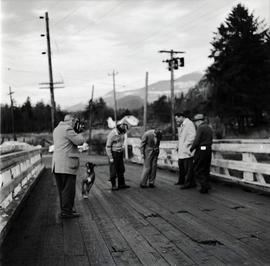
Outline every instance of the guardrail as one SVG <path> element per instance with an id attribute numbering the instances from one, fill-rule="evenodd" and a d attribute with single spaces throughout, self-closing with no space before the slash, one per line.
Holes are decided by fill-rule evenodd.
<path id="1" fill-rule="evenodd" d="M 41 148 L 35 148 L 30 150 L 17 152 L 12 153 L 0 156 L 0 160 L 1 164 L 0 169 L 0 221 L 1 243 L 4 236 L 8 230 L 11 221 L 15 216 L 21 204 L 30 191 L 37 178 L 41 172 L 44 168 L 42 161 Z"/>
<path id="2" fill-rule="evenodd" d="M 223 139 L 225 140 L 214 140 L 212 147 L 213 153 L 211 165 L 211 175 L 216 178 L 231 182 L 237 183 L 270 192 L 270 140 L 244 140 L 235 139 L 229 140 Z M 178 170 L 178 160 L 176 148 L 177 146 L 177 141 L 161 141 L 160 148 L 160 153 L 158 161 L 158 167 L 176 170 Z M 138 138 L 128 138 L 126 143 L 129 156 L 128 160 L 138 163 L 143 163 L 139 149 L 141 140 Z"/>

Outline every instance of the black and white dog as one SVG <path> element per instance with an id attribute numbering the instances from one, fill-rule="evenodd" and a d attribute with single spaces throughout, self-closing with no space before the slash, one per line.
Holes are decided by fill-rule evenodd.
<path id="1" fill-rule="evenodd" d="M 93 186 L 95 179 L 95 174 L 94 170 L 95 164 L 90 162 L 88 162 L 85 164 L 86 168 L 86 176 L 83 178 L 82 183 L 82 195 L 84 199 L 87 199 L 91 188 Z"/>

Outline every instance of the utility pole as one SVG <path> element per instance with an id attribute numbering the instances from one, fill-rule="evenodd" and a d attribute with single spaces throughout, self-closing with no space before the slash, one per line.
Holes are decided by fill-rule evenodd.
<path id="1" fill-rule="evenodd" d="M 145 92 L 144 107 L 144 121 L 143 119 L 144 123 L 143 121 L 144 125 L 144 131 L 146 131 L 147 127 L 147 109 L 148 93 L 148 72 L 146 72 L 145 85 Z"/>
<path id="2" fill-rule="evenodd" d="M 15 142 L 17 140 L 15 132 L 15 128 L 14 117 L 14 110 L 13 101 L 12 94 L 15 92 L 11 91 L 11 86 L 9 86 L 9 93 L 11 105 L 11 112 L 12 126 L 13 138 Z"/>
<path id="3" fill-rule="evenodd" d="M 178 66 L 182 67 L 183 65 L 184 67 L 184 59 L 183 57 L 179 58 L 174 58 L 174 54 L 180 53 L 184 53 L 186 52 L 170 50 L 170 51 L 165 50 L 161 50 L 160 53 L 169 53 L 170 55 L 170 59 L 163 61 L 164 62 L 168 63 L 168 70 L 171 71 L 171 78 L 170 82 L 171 88 L 171 119 L 172 137 L 174 141 L 176 139 L 175 128 L 175 121 L 174 117 L 175 107 L 174 86 L 174 70 L 178 69 Z M 179 61 L 179 65 L 178 63 Z"/>
<path id="4" fill-rule="evenodd" d="M 52 69 L 51 50 L 50 41 L 49 22 L 48 12 L 45 12 L 46 29 L 47 45 L 48 64 L 49 70 L 49 82 L 51 101 L 51 115 L 52 131 L 54 130 L 55 122 L 55 106 L 54 91 L 53 74 Z M 40 19 L 44 19 L 44 17 L 40 17 Z M 41 36 L 43 37 L 44 35 L 42 34 Z M 44 54 L 45 54 L 45 52 L 41 53 Z"/>
<path id="5" fill-rule="evenodd" d="M 113 76 L 113 86 L 114 102 L 114 112 L 115 126 L 117 125 L 117 103 L 116 96 L 115 81 L 115 76 L 116 74 L 117 76 L 118 72 L 116 72 L 113 70 L 112 74 L 108 74 L 109 76 Z"/>
<path id="6" fill-rule="evenodd" d="M 91 144 L 91 140 L 92 124 L 93 118 L 92 109 L 93 103 L 94 89 L 94 85 L 92 85 L 92 92 L 91 99 L 89 105 L 89 147 L 88 154 L 90 154 L 91 150 L 90 151 Z"/>

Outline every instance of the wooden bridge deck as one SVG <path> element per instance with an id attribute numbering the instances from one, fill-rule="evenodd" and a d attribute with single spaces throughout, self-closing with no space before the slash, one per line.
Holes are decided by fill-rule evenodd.
<path id="1" fill-rule="evenodd" d="M 126 190 L 111 192 L 108 180 L 108 166 L 96 166 L 96 181 L 88 200 L 83 200 L 80 193 L 80 178 L 77 179 L 77 188 L 76 209 L 83 214 L 79 219 L 62 220 L 58 218 L 58 203 L 56 187 L 49 168 L 46 170 L 28 199 L 22 212 L 2 245 L 1 258 L 1 265 L 40 265 L 68 265 L 72 266 L 89 265 L 241 265 L 270 265 L 270 197 L 244 191 L 237 187 L 231 187 L 215 183 L 210 195 L 201 195 L 196 189 L 188 190 L 181 190 L 173 185 L 176 180 L 176 173 L 163 170 L 159 170 L 157 176 L 156 189 L 142 189 L 138 187 L 141 170 L 141 166 L 133 164 L 126 164 L 126 179 L 131 188 Z M 106 162 L 105 158 L 90 158 L 98 163 Z"/>

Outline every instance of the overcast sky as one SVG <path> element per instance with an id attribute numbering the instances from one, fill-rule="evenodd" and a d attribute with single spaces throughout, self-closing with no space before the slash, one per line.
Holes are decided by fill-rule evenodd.
<path id="1" fill-rule="evenodd" d="M 238 3 L 242 3 L 257 17 L 264 20 L 269 26 L 270 18 L 270 0 L 244 0 L 240 1 L 226 0 L 145 0 L 125 0 L 73 1 L 55 0 L 43 1 L 1 0 L 2 41 L 1 78 L 2 83 L 1 94 L 1 103 L 9 103 L 8 91 L 10 85 L 14 92 L 13 96 L 17 104 L 22 104 L 29 95 L 33 104 L 42 99 L 46 104 L 50 102 L 49 90 L 39 88 L 39 82 L 49 82 L 47 55 L 40 54 L 47 49 L 46 38 L 39 36 L 45 32 L 45 21 L 38 18 L 48 11 L 49 15 L 52 55 L 53 73 L 54 81 L 64 81 L 65 88 L 55 90 L 55 101 L 62 107 L 70 106 L 81 102 L 86 103 L 91 97 L 91 86 L 95 85 L 95 97 L 99 97 L 112 90 L 112 76 L 107 75 L 115 69 L 118 73 L 116 77 L 116 89 L 120 91 L 139 88 L 143 87 L 145 82 L 145 72 L 149 71 L 149 84 L 161 80 L 169 80 L 170 74 L 162 60 L 168 59 L 169 55 L 157 53 L 161 50 L 170 50 L 185 51 L 185 67 L 175 71 L 175 77 L 195 71 L 203 72 L 211 62 L 208 58 L 210 52 L 213 35 L 232 9 Z"/>

